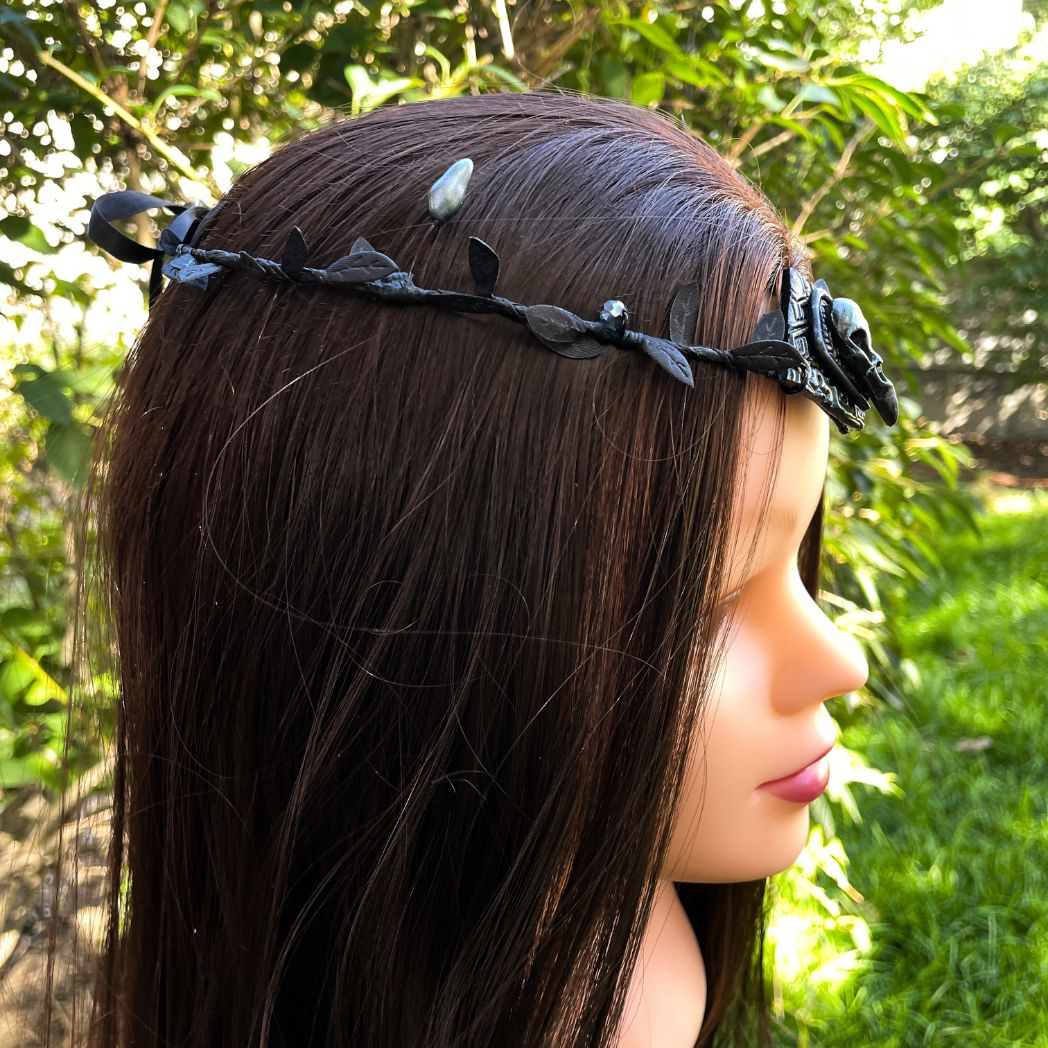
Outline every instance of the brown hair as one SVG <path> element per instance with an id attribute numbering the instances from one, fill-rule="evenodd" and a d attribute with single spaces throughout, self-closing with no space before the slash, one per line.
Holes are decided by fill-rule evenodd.
<path id="1" fill-rule="evenodd" d="M 127 361 L 100 442 L 83 517 L 98 516 L 98 577 L 111 614 L 119 680 L 107 936 L 96 974 L 91 1048 L 177 1046 L 603 1046 L 612 1043 L 651 904 L 688 753 L 714 663 L 714 608 L 723 581 L 740 415 L 753 376 L 697 362 L 691 390 L 638 354 L 607 346 L 599 359 L 566 361 L 507 319 L 374 303 L 359 296 L 226 274 L 205 292 L 173 284 L 161 296 Z M 746 342 L 783 265 L 807 266 L 779 213 L 713 149 L 662 114 L 616 101 L 549 92 L 468 96 L 386 108 L 298 136 L 239 179 L 201 245 L 278 258 L 293 224 L 304 230 L 314 266 L 329 265 L 362 235 L 428 287 L 471 289 L 466 248 L 471 233 L 491 244 L 503 260 L 498 291 L 524 303 L 552 302 L 591 317 L 612 296 L 628 303 L 633 327 L 667 337 L 671 289 L 689 279 L 702 290 L 695 342 L 727 348 Z M 765 882 L 679 886 L 706 962 L 709 1001 L 699 1044 L 738 1035 L 769 1044 L 762 962 Z M 476 165 L 463 209 L 438 230 L 425 214 L 428 185 L 462 155 Z M 801 554 L 807 586 L 814 592 L 820 526 L 815 518 Z"/>

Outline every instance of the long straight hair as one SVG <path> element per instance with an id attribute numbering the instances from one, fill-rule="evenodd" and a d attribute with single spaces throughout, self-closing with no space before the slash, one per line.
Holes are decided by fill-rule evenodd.
<path id="1" fill-rule="evenodd" d="M 81 580 L 79 615 L 106 610 L 110 644 L 93 649 L 119 680 L 104 944 L 97 960 L 86 1043 L 92 1048 L 183 1046 L 450 1048 L 610 1045 L 620 1019 L 717 655 L 715 607 L 725 577 L 741 411 L 758 378 L 697 362 L 690 390 L 641 355 L 606 346 L 598 359 L 564 360 L 506 318 L 465 315 L 226 273 L 204 292 L 176 284 L 164 290 L 126 361 L 101 432 L 82 513 Z M 429 287 L 470 289 L 467 236 L 481 236 L 502 258 L 499 292 L 525 303 L 552 302 L 589 317 L 611 296 L 628 303 L 633 327 L 666 337 L 673 288 L 693 280 L 701 293 L 694 342 L 728 348 L 747 341 L 783 266 L 808 266 L 778 211 L 710 147 L 663 114 L 607 99 L 546 92 L 468 96 L 384 108 L 299 135 L 239 178 L 201 244 L 278 259 L 293 224 L 304 230 L 314 266 L 328 265 L 362 236 Z M 708 1004 L 698 1043 L 770 1043 L 762 954 L 766 881 L 679 887 L 708 970 Z M 476 165 L 463 209 L 438 229 L 425 213 L 428 185 L 463 155 Z M 814 593 L 821 521 L 815 517 L 802 547 L 801 572 Z"/>

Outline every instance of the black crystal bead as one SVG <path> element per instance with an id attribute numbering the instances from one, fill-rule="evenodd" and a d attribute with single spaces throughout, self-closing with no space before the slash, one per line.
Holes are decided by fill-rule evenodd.
<path id="1" fill-rule="evenodd" d="M 629 311 L 622 301 L 616 299 L 605 301 L 599 315 L 599 320 L 601 324 L 617 335 L 621 335 L 629 325 Z"/>

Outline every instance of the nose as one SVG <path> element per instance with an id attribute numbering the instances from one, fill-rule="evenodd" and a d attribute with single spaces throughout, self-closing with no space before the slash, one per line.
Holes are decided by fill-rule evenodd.
<path id="1" fill-rule="evenodd" d="M 784 637 L 786 643 L 781 651 L 780 672 L 777 676 L 775 692 L 779 705 L 790 712 L 862 688 L 869 678 L 868 662 L 858 641 L 835 625 L 812 598 L 798 578 L 795 591 L 799 605 L 792 619 L 793 626 Z"/>

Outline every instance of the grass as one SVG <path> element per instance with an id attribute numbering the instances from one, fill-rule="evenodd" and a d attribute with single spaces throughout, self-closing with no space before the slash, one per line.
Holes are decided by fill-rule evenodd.
<path id="1" fill-rule="evenodd" d="M 943 569 L 896 609 L 908 655 L 919 669 L 920 681 L 908 690 L 904 711 L 884 709 L 849 729 L 844 741 L 877 769 L 893 773 L 902 796 L 858 788 L 862 822 L 835 826 L 847 856 L 847 881 L 857 892 L 853 904 L 842 891 L 841 921 L 852 921 L 851 950 L 843 957 L 840 926 L 799 964 L 775 945 L 776 965 L 791 960 L 802 977 L 782 986 L 780 1044 L 831 1048 L 975 1045 L 985 1048 L 1048 1048 L 1048 720 L 1045 716 L 1048 664 L 1048 491 L 987 493 L 983 533 L 942 537 Z M 826 908 L 794 898 L 790 904 L 798 919 L 826 916 Z"/>

